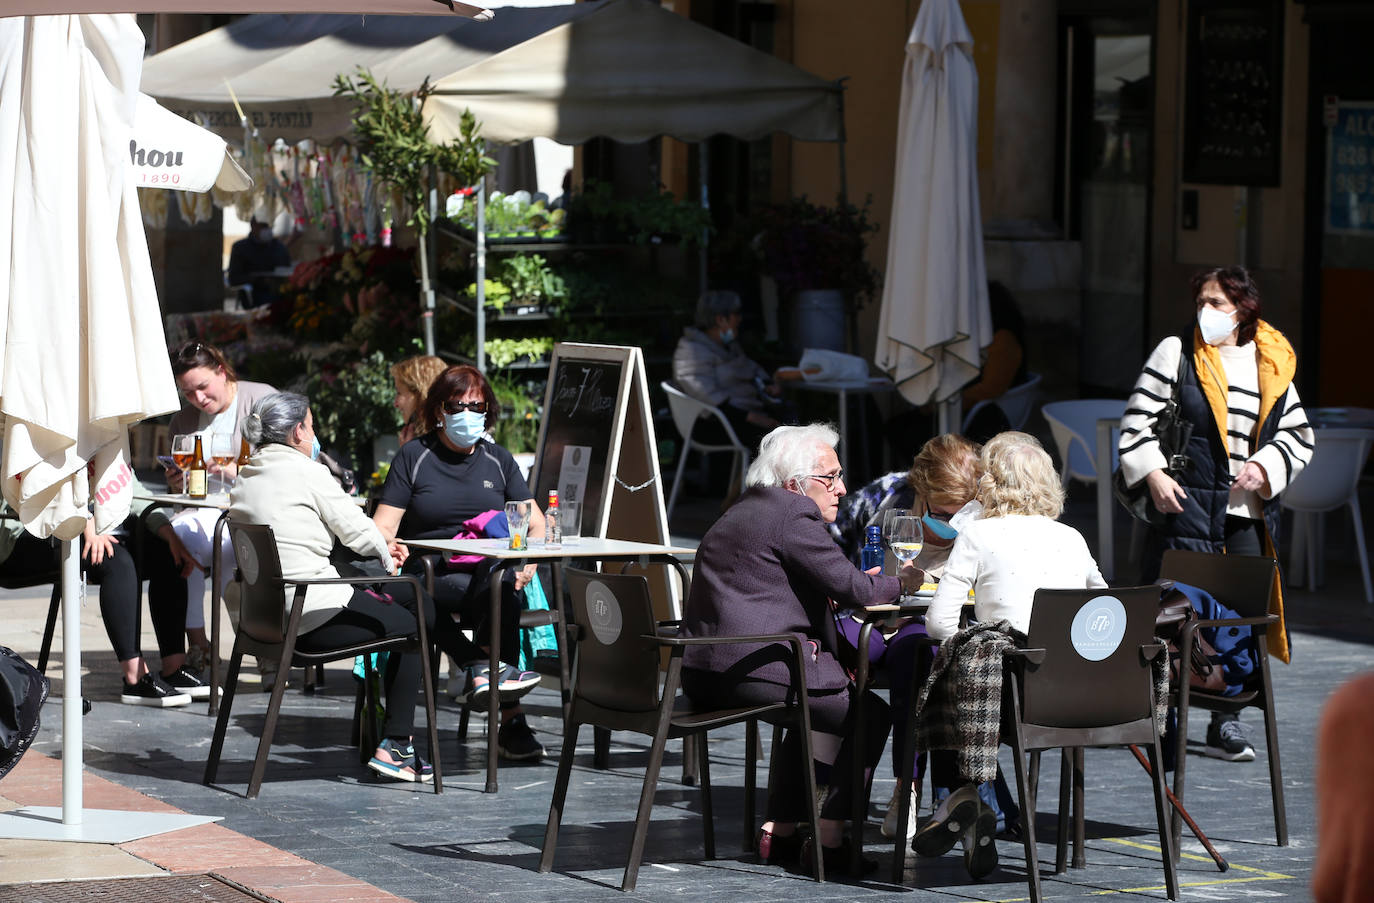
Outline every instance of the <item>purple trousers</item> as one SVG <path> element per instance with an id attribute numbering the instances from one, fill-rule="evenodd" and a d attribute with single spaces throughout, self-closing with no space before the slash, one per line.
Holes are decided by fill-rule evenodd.
<path id="1" fill-rule="evenodd" d="M 911 694 L 913 672 L 919 671 L 917 689 L 923 684 L 933 661 L 935 648 L 923 643 L 927 635 L 923 624 L 912 622 L 903 625 L 892 637 L 885 637 L 876 628 L 870 633 L 867 654 L 871 669 L 885 668 L 889 676 L 892 735 L 892 763 L 894 776 L 898 776 L 901 770 L 900 747 L 905 735 L 907 719 L 911 716 L 916 700 Z M 850 649 L 857 650 L 862 624 L 850 617 L 836 618 L 837 629 L 842 643 L 847 643 Z M 911 777 L 918 782 L 923 775 L 925 757 L 923 753 L 917 760 Z"/>

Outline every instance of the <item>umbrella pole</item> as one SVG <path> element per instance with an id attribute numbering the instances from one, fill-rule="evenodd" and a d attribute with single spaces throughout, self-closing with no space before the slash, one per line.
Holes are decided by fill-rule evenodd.
<path id="1" fill-rule="evenodd" d="M 78 544 L 72 540 L 62 540 L 60 549 L 63 625 L 63 654 L 62 821 L 63 825 L 81 825 L 83 812 L 82 781 L 82 753 L 83 747 L 80 643 L 80 577 L 78 563 Z"/>

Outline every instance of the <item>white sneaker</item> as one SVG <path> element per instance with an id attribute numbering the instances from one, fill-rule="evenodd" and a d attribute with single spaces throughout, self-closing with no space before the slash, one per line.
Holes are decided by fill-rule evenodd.
<path id="1" fill-rule="evenodd" d="M 900 801 L 898 794 L 898 788 L 894 787 L 892 796 L 888 804 L 881 828 L 882 836 L 889 838 L 895 837 L 898 824 Z M 916 790 L 913 786 L 910 790 L 910 801 L 905 835 L 908 839 L 913 837 L 916 831 L 917 801 Z"/>

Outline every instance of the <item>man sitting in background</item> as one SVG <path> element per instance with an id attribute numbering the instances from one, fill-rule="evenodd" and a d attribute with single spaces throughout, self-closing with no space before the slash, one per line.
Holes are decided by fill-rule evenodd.
<path id="1" fill-rule="evenodd" d="M 291 266 L 290 254 L 285 245 L 273 235 L 270 224 L 254 217 L 250 222 L 249 236 L 234 243 L 231 248 L 227 279 L 230 286 L 251 286 L 251 292 L 247 293 L 243 302 L 245 307 L 252 307 L 272 302 L 280 297 L 280 277 L 274 276 L 274 270 Z"/>

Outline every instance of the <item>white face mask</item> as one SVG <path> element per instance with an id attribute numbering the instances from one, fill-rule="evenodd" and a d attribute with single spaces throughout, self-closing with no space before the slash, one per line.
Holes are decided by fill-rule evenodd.
<path id="1" fill-rule="evenodd" d="M 1205 305 L 1199 310 L 1197 318 L 1199 327 L 1203 340 L 1210 345 L 1219 345 L 1235 331 L 1237 324 L 1234 312 L 1229 314 L 1223 313 L 1210 306 Z"/>

